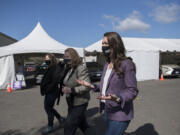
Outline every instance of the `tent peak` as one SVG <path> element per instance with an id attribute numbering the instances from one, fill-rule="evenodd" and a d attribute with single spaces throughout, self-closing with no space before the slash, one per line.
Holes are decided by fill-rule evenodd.
<path id="1" fill-rule="evenodd" d="M 40 23 L 39 20 L 37 24 L 35 27 L 32 31 L 32 32 L 38 30 L 40 30 L 46 33 L 44 29 Z"/>
<path id="2" fill-rule="evenodd" d="M 40 22 L 41 21 L 38 21 L 35 28 L 38 27 L 39 27 L 43 28 Z"/>
<path id="3" fill-rule="evenodd" d="M 35 36 L 39 37 L 39 34 L 41 34 L 41 36 L 51 38 L 42 26 L 39 21 L 38 22 L 34 28 L 31 32 L 32 33 L 30 33 L 25 37 L 28 38 L 33 38 L 31 37 L 35 38 L 37 38 L 33 36 Z"/>

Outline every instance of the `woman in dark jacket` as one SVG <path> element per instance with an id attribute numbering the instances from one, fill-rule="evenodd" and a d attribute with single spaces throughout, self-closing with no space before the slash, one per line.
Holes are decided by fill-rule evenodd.
<path id="1" fill-rule="evenodd" d="M 57 65 L 56 56 L 55 58 L 54 54 L 47 54 L 45 57 L 45 61 L 48 67 L 45 73 L 44 72 L 44 76 L 40 85 L 41 95 L 44 96 L 45 94 L 44 103 L 44 108 L 47 114 L 48 118 L 48 127 L 43 130 L 42 132 L 44 133 L 48 133 L 52 131 L 53 129 L 53 125 L 54 115 L 57 118 L 60 123 L 64 122 L 64 118 L 62 118 L 58 112 L 53 108 L 56 100 L 59 96 L 58 82 L 56 72 Z"/>
<path id="2" fill-rule="evenodd" d="M 136 72 L 135 65 L 125 54 L 125 48 L 121 38 L 119 34 L 115 32 L 108 32 L 104 34 L 104 37 L 102 41 L 102 51 L 106 58 L 107 62 L 104 67 L 100 83 L 100 85 L 94 85 L 82 80 L 77 81 L 82 85 L 91 87 L 94 91 L 100 91 L 100 95 L 101 94 L 98 98 L 100 99 L 100 110 L 101 112 L 104 108 L 105 115 L 105 119 L 107 124 L 107 127 L 105 135 L 123 135 L 124 132 L 128 126 L 130 122 L 133 117 L 134 112 L 133 105 L 133 101 L 137 95 L 138 93 L 136 77 Z"/>

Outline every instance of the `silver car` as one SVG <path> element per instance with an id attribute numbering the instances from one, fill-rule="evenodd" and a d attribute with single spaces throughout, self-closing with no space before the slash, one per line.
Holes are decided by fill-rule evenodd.
<path id="1" fill-rule="evenodd" d="M 180 75 L 180 66 L 179 66 L 175 64 L 163 64 L 165 65 L 161 65 L 161 69 L 163 76 L 168 77 L 169 76 L 176 77 Z"/>

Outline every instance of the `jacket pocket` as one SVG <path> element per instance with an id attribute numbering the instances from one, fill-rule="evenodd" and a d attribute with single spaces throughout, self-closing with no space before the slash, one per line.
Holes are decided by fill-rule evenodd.
<path id="1" fill-rule="evenodd" d="M 108 100 L 106 100 L 106 105 L 107 111 L 114 112 L 116 112 L 122 110 L 121 105 L 121 104 L 114 101 Z"/>

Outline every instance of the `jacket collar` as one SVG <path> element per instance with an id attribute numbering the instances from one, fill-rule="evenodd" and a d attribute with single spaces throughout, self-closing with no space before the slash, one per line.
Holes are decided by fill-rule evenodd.
<path id="1" fill-rule="evenodd" d="M 102 76 L 101 89 L 101 91 L 103 86 L 104 80 L 104 78 L 108 67 L 109 63 L 106 63 L 104 67 L 104 70 Z M 108 89 L 110 82 L 112 78 L 115 73 L 116 72 L 112 69 L 111 73 L 108 79 L 106 91 Z"/>

